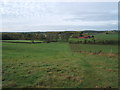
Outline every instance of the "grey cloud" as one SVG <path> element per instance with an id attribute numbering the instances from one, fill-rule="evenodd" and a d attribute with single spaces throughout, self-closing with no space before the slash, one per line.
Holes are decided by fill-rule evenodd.
<path id="1" fill-rule="evenodd" d="M 102 3 L 94 2 L 92 3 L 63 3 L 61 4 L 60 2 L 59 6 L 60 4 L 62 5 L 58 8 L 62 8 L 61 11 L 62 9 L 64 13 L 62 14 L 66 14 L 70 15 L 69 14 L 73 16 L 68 18 L 67 17 L 63 20 L 67 21 L 75 22 L 82 21 L 86 21 L 84 22 L 89 21 L 95 21 L 93 22 L 100 21 L 104 21 L 102 22 L 106 21 L 110 22 L 108 21 L 118 21 L 118 4 L 113 2 L 108 2 L 104 3 L 106 2 Z"/>

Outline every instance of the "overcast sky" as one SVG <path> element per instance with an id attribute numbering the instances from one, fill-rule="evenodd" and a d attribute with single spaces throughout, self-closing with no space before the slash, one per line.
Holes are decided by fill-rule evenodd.
<path id="1" fill-rule="evenodd" d="M 3 32 L 11 32 L 32 31 L 74 31 L 79 30 L 77 31 L 86 30 L 117 30 L 118 28 L 118 3 L 116 2 L 8 2 L 6 3 L 0 3 L 0 12 L 2 16 L 2 27 L 0 27 L 0 31 L 2 29 Z"/>

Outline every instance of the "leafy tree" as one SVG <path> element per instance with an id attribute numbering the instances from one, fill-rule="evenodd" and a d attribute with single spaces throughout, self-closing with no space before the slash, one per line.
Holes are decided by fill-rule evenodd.
<path id="1" fill-rule="evenodd" d="M 57 32 L 47 32 L 46 35 L 46 40 L 49 44 L 49 42 L 54 42 L 58 41 L 58 39 L 59 37 Z"/>
<path id="2" fill-rule="evenodd" d="M 71 33 L 67 32 L 63 32 L 62 34 L 61 32 L 60 38 L 61 36 L 61 41 L 65 42 L 69 42 L 68 41 L 71 35 Z"/>

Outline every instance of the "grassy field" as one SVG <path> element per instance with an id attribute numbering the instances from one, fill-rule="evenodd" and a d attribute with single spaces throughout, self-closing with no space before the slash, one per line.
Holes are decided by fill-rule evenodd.
<path id="1" fill-rule="evenodd" d="M 3 42 L 32 42 L 32 40 L 0 40 Z M 34 42 L 44 42 L 39 40 L 38 40 L 34 40 Z"/>
<path id="2" fill-rule="evenodd" d="M 102 33 L 95 33 L 97 34 L 93 33 L 88 35 L 94 35 L 94 37 L 96 44 L 100 44 L 100 41 L 102 45 L 103 43 L 101 42 L 104 42 L 105 45 L 105 43 L 108 44 L 114 44 L 115 43 L 116 45 L 119 40 L 118 38 L 119 34 L 117 33 L 112 33 L 108 34 Z M 80 41 L 84 43 L 85 39 L 89 44 L 89 41 L 93 41 L 93 38 L 82 39 L 78 38 L 71 38 L 70 37 L 69 42 L 77 43 L 80 42 Z"/>
<path id="3" fill-rule="evenodd" d="M 90 52 L 99 53 L 97 52 L 106 53 L 116 53 L 116 54 L 120 53 L 118 50 L 118 45 L 105 45 L 91 44 L 71 44 L 71 49 L 72 47 L 73 51 L 83 51 Z"/>
<path id="4" fill-rule="evenodd" d="M 63 88 L 108 88 L 112 87 L 113 88 L 117 88 L 118 86 L 118 58 L 116 57 L 101 56 L 95 55 L 83 54 L 85 53 L 72 52 L 72 51 L 68 43 L 64 43 L 60 42 L 62 43 L 41 43 L 35 44 L 15 43 L 4 43 L 2 44 L 3 52 L 2 61 L 3 59 L 3 80 L 2 78 L 3 87 L 8 87 L 13 88 L 11 87 L 24 88 L 30 87 L 41 88 L 51 88 L 49 87 L 56 88 L 54 87 Z M 116 47 L 115 49 L 113 45 L 114 52 L 116 52 Z M 108 49 L 104 50 L 107 51 Z"/>
<path id="5" fill-rule="evenodd" d="M 96 34 L 94 35 L 97 40 L 109 40 L 118 41 L 118 38 L 119 34 L 117 33 L 106 34 L 104 33 L 98 33 L 100 34 Z"/>

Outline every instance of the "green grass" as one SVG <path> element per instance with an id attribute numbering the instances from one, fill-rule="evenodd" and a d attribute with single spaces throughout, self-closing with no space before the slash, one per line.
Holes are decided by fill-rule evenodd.
<path id="1" fill-rule="evenodd" d="M 117 88 L 118 86 L 118 59 L 114 57 L 100 56 L 77 53 L 72 52 L 70 48 L 68 43 L 44 43 L 34 44 L 14 43 L 3 43 L 2 48 L 3 46 L 3 57 L 2 55 L 3 63 L 3 87 L 11 87 L 9 88 L 15 87 L 22 88 L 29 87 L 46 88 L 56 87 L 61 88 L 59 87 L 70 88 L 87 88 L 104 87 L 104 88 L 108 87 Z"/>
<path id="2" fill-rule="evenodd" d="M 71 44 L 71 48 L 75 51 L 82 51 L 91 52 L 98 53 L 96 52 L 107 53 L 117 53 L 115 54 L 120 53 L 118 50 L 118 45 L 104 45 L 90 44 Z"/>
<path id="3" fill-rule="evenodd" d="M 107 40 L 118 41 L 118 35 L 120 34 L 116 33 L 107 34 L 103 33 L 98 34 L 94 35 L 97 40 Z"/>
<path id="4" fill-rule="evenodd" d="M 31 40 L 2 40 L 0 41 L 7 42 L 33 42 Z M 42 42 L 44 41 L 36 40 L 34 42 Z"/>

